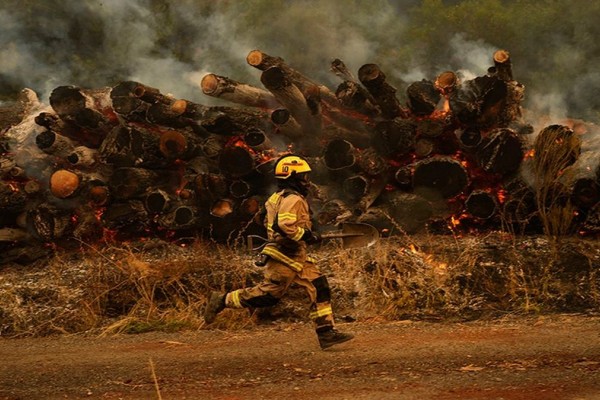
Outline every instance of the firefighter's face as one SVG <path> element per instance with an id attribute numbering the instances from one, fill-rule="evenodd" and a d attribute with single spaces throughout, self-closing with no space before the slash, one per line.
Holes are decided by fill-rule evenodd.
<path id="1" fill-rule="evenodd" d="M 296 178 L 301 185 L 305 188 L 308 189 L 310 186 L 310 178 L 308 173 L 301 173 L 296 176 Z"/>

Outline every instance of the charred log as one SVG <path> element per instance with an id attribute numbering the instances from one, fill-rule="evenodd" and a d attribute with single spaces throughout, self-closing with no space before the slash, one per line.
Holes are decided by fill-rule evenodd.
<path id="1" fill-rule="evenodd" d="M 487 172 L 505 175 L 517 171 L 520 166 L 524 156 L 524 147 L 522 141 L 515 132 L 507 128 L 501 128 L 492 131 L 482 140 L 476 151 L 476 155 L 479 165 Z"/>
<path id="2" fill-rule="evenodd" d="M 114 203 L 105 209 L 101 216 L 101 221 L 104 227 L 124 235 L 131 234 L 138 234 L 144 231 L 148 226 L 149 217 L 145 209 L 142 201 L 138 200 L 131 200 L 123 203 Z"/>
<path id="3" fill-rule="evenodd" d="M 464 166 L 458 161 L 449 157 L 437 156 L 418 161 L 414 166 L 413 185 L 415 192 L 428 199 L 438 199 L 443 198 L 447 199 L 456 196 L 464 190 L 468 183 L 468 175 Z"/>
<path id="4" fill-rule="evenodd" d="M 98 164 L 98 157 L 99 159 L 98 151 L 94 149 L 91 149 L 85 146 L 76 146 L 72 151 L 65 159 L 72 165 L 81 169 L 90 169 L 94 167 Z"/>
<path id="5" fill-rule="evenodd" d="M 111 103 L 109 95 L 111 89 L 86 90 L 73 86 L 59 86 L 52 91 L 49 100 L 53 109 L 62 120 L 70 122 L 87 131 L 88 135 L 79 139 L 80 142 L 90 147 L 97 147 L 102 141 L 106 133 L 115 125 L 115 121 L 105 116 L 109 113 L 112 113 Z M 87 141 L 94 141 L 97 146 L 94 146 Z M 92 140 L 94 135 L 97 136 L 96 140 Z"/>
<path id="6" fill-rule="evenodd" d="M 265 71 L 272 67 L 277 67 L 281 69 L 285 75 L 292 83 L 294 85 L 299 88 L 301 92 L 306 92 L 310 87 L 318 86 L 321 98 L 326 104 L 335 108 L 340 106 L 334 93 L 331 92 L 327 87 L 320 85 L 306 77 L 297 71 L 293 69 L 281 58 L 271 56 L 259 50 L 254 50 L 249 52 L 246 59 L 248 64 L 262 71 Z"/>
<path id="7" fill-rule="evenodd" d="M 434 112 L 441 98 L 441 95 L 439 91 L 431 81 L 423 79 L 423 80 L 410 84 L 407 89 L 408 105 L 412 113 L 417 116 L 428 116 Z"/>
<path id="8" fill-rule="evenodd" d="M 348 141 L 341 139 L 335 139 L 326 144 L 323 154 L 323 160 L 327 168 L 332 171 L 344 170 L 353 167 L 356 163 L 358 155 L 356 148 Z"/>
<path id="9" fill-rule="evenodd" d="M 68 233 L 72 232 L 71 218 L 73 214 L 68 210 L 61 210 L 49 204 L 42 204 L 34 209 L 27 211 L 27 223 L 30 232 L 33 232 L 36 237 L 40 240 L 48 242 L 65 237 Z"/>
<path id="10" fill-rule="evenodd" d="M 388 119 L 393 119 L 397 117 L 407 118 L 406 111 L 400 107 L 400 103 L 396 96 L 396 89 L 386 81 L 386 75 L 380 69 L 378 65 L 374 64 L 366 64 L 361 66 L 358 72 L 360 81 L 366 88 L 373 97 L 377 104 L 380 108 L 382 117 Z"/>
<path id="11" fill-rule="evenodd" d="M 38 148 L 46 153 L 62 158 L 67 157 L 72 152 L 76 145 L 72 140 L 53 131 L 47 130 L 37 135 L 35 141 Z"/>
<path id="12" fill-rule="evenodd" d="M 189 228 L 193 226 L 195 222 L 195 218 L 196 212 L 194 208 L 186 205 L 177 205 L 167 212 L 159 216 L 158 221 L 161 226 L 168 229 L 172 230 L 176 230 Z"/>
<path id="13" fill-rule="evenodd" d="M 497 123 L 500 114 L 506 102 L 507 92 L 507 86 L 505 82 L 495 77 L 483 76 L 463 82 L 449 97 L 449 104 L 452 115 L 462 123 L 473 127 L 482 128 L 492 127 Z"/>
<path id="14" fill-rule="evenodd" d="M 496 51 L 493 56 L 493 58 L 496 75 L 499 78 L 505 81 L 513 81 L 512 65 L 509 52 L 505 50 L 501 49 Z"/>
<path id="15" fill-rule="evenodd" d="M 470 194 L 465 202 L 465 209 L 467 213 L 476 218 L 481 219 L 488 219 L 495 215 L 497 211 L 498 205 L 496 197 L 490 192 L 483 190 L 476 190 Z"/>
<path id="16" fill-rule="evenodd" d="M 372 143 L 374 149 L 384 156 L 398 155 L 399 156 L 405 155 L 414 149 L 416 130 L 416 124 L 410 120 L 406 120 L 399 118 L 391 120 L 378 122 L 375 128 L 375 134 Z"/>
<path id="17" fill-rule="evenodd" d="M 108 183 L 111 194 L 117 199 L 122 200 L 141 196 L 150 188 L 155 188 L 164 190 L 173 194 L 180 185 L 180 176 L 177 172 L 166 170 L 150 170 L 142 168 L 134 168 L 124 167 L 115 169 L 115 170 Z"/>
<path id="18" fill-rule="evenodd" d="M 253 152 L 248 148 L 241 146 L 232 145 L 224 148 L 219 159 L 219 168 L 223 174 L 236 178 L 242 177 L 248 175 L 254 170 L 256 163 Z"/>
<path id="19" fill-rule="evenodd" d="M 279 108 L 279 104 L 276 98 L 269 92 L 256 87 L 238 82 L 226 77 L 213 74 L 206 74 L 201 81 L 201 87 L 204 94 L 247 106 L 271 109 Z"/>
<path id="20" fill-rule="evenodd" d="M 108 134 L 99 150 L 100 158 L 104 163 L 111 164 L 117 167 L 150 166 L 158 167 L 165 165 L 165 158 L 160 152 L 160 148 L 159 135 L 141 127 L 117 126 Z"/>
<path id="21" fill-rule="evenodd" d="M 261 81 L 266 88 L 271 92 L 284 107 L 288 109 L 296 121 L 302 126 L 305 133 L 311 135 L 319 135 L 321 130 L 321 120 L 320 109 L 310 108 L 302 91 L 289 80 L 282 69 L 278 67 L 270 67 L 263 72 L 261 76 Z"/>

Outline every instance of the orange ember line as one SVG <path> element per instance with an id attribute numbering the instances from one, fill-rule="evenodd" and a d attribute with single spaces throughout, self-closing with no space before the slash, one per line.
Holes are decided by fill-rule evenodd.
<path id="1" fill-rule="evenodd" d="M 532 149 L 528 151 L 527 151 L 524 156 L 525 159 L 532 158 L 535 156 L 535 151 L 536 150 Z"/>

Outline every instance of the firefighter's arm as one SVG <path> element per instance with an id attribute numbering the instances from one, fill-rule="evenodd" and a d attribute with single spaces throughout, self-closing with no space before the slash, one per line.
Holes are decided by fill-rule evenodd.
<path id="1" fill-rule="evenodd" d="M 298 222 L 302 220 L 304 213 L 309 213 L 303 202 L 298 196 L 287 196 L 281 203 L 277 215 L 277 222 L 279 230 L 287 237 L 295 241 L 304 240 L 305 236 L 311 230 L 304 227 Z"/>

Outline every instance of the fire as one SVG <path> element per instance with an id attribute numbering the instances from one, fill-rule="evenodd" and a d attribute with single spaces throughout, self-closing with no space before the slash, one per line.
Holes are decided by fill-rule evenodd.
<path id="1" fill-rule="evenodd" d="M 526 159 L 533 158 L 535 155 L 535 150 L 533 149 L 531 149 L 525 153 L 524 158 Z"/>
<path id="2" fill-rule="evenodd" d="M 410 244 L 409 247 L 412 253 L 416 253 L 414 254 L 418 253 L 416 246 L 414 244 Z"/>
<path id="3" fill-rule="evenodd" d="M 452 226 L 451 227 L 451 228 L 456 227 L 461 223 L 459 218 L 455 218 L 454 216 L 451 216 L 450 222 Z"/>
<path id="4" fill-rule="evenodd" d="M 506 192 L 505 190 L 498 190 L 497 195 L 498 201 L 502 204 L 505 202 L 507 197 Z"/>

